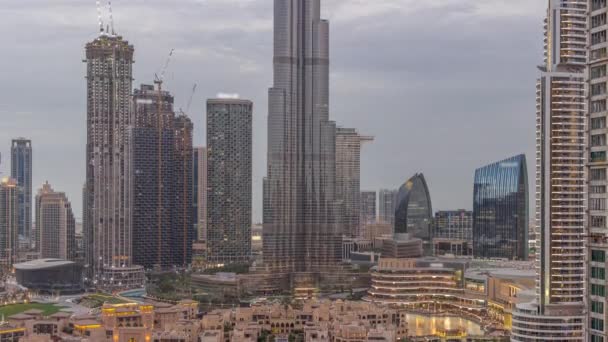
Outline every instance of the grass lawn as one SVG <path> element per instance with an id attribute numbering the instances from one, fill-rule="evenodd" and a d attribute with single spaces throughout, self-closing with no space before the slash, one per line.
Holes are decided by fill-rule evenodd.
<path id="1" fill-rule="evenodd" d="M 97 293 L 99 294 L 93 294 L 86 297 L 95 300 L 97 300 L 103 303 L 103 302 L 111 304 L 118 304 L 127 303 L 127 301 L 121 299 L 113 296 L 111 295 L 101 294 Z"/>
<path id="2" fill-rule="evenodd" d="M 43 310 L 43 315 L 47 316 L 55 313 L 61 310 L 63 308 L 54 304 L 38 303 L 29 303 L 27 304 L 12 304 L 4 306 L 0 306 L 0 315 L 4 315 L 5 319 L 13 315 L 18 314 L 31 309 L 36 309 Z"/>

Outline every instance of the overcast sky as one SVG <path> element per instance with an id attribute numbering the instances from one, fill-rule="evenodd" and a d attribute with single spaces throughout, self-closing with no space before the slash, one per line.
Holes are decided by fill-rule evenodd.
<path id="1" fill-rule="evenodd" d="M 363 134 L 375 136 L 376 141 L 364 147 L 362 158 L 362 191 L 397 187 L 416 172 L 424 173 L 430 188 L 434 209 L 471 208 L 474 168 L 520 153 L 527 153 L 531 185 L 533 185 L 536 65 L 542 63 L 542 22 L 547 2 L 540 0 L 323 0 L 323 16 L 331 21 L 331 84 L 330 115 L 340 126 L 357 128 Z M 58 190 L 67 192 L 78 218 L 82 216 L 82 186 L 85 178 L 86 108 L 84 45 L 97 36 L 97 14 L 94 0 L 3 0 L 0 9 L 0 124 L 1 172 L 9 173 L 11 137 L 24 136 L 33 139 L 34 157 L 34 192 L 46 179 Z M 261 219 L 262 178 L 265 174 L 267 94 L 272 78 L 272 0 L 112 0 L 116 30 L 135 46 L 134 86 L 151 81 L 171 49 L 176 48 L 164 86 L 175 94 L 177 107 L 185 107 L 194 83 L 199 84 L 190 112 L 195 125 L 195 145 L 205 145 L 204 101 L 220 92 L 235 93 L 254 101 L 254 222 Z"/>

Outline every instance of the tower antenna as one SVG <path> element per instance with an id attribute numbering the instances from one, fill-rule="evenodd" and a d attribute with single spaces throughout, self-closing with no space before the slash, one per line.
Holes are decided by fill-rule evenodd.
<path id="1" fill-rule="evenodd" d="M 108 8 L 110 21 L 111 33 L 113 35 L 115 35 L 114 25 L 113 16 L 111 0 L 108 0 Z"/>
<path id="2" fill-rule="evenodd" d="M 96 1 L 98 17 L 98 21 L 100 33 L 104 33 L 103 24 L 101 10 L 101 5 L 99 0 Z"/>

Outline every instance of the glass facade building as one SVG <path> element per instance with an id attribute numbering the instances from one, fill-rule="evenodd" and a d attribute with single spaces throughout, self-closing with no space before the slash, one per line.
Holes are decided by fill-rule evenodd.
<path id="1" fill-rule="evenodd" d="M 473 212 L 473 253 L 476 258 L 501 258 L 513 260 L 528 260 L 528 181 L 525 155 L 518 155 L 477 169 L 475 173 Z"/>
<path id="2" fill-rule="evenodd" d="M 430 194 L 423 174 L 420 173 L 415 175 L 402 185 L 398 192 L 396 199 L 395 214 L 395 226 L 394 233 L 397 234 L 409 233 L 411 237 L 422 239 L 426 250 L 432 238 L 431 230 L 433 214 Z"/>
<path id="3" fill-rule="evenodd" d="M 29 241 L 32 227 L 32 145 L 31 140 L 23 138 L 12 139 L 11 150 L 11 177 L 17 180 L 20 190 L 18 194 L 18 235 Z"/>

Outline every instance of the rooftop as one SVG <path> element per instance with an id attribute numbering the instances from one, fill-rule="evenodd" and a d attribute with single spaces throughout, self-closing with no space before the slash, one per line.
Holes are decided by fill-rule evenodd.
<path id="1" fill-rule="evenodd" d="M 36 260 L 29 261 L 22 263 L 16 264 L 14 265 L 15 269 L 20 270 L 35 270 L 55 267 L 76 264 L 72 261 L 65 260 L 59 259 L 38 259 Z"/>

